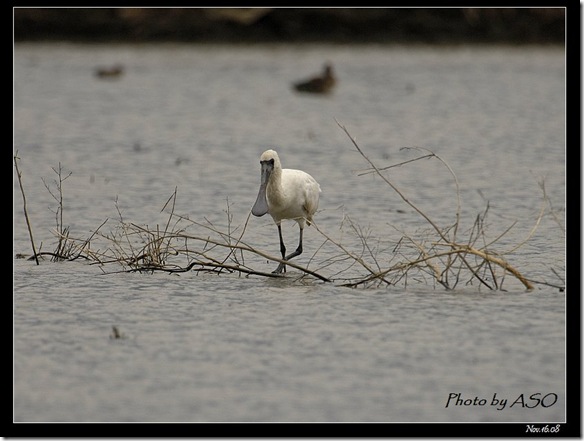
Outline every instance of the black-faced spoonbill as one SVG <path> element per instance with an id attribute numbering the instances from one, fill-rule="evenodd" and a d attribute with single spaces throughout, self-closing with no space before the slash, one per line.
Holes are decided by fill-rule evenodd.
<path id="1" fill-rule="evenodd" d="M 281 255 L 283 260 L 288 260 L 302 253 L 303 231 L 305 224 L 310 225 L 313 217 L 318 207 L 319 200 L 320 186 L 314 178 L 304 171 L 292 169 L 282 169 L 281 162 L 275 150 L 267 150 L 260 156 L 261 175 L 260 189 L 255 203 L 252 209 L 252 214 L 259 217 L 269 213 L 272 217 L 278 228 Z M 300 228 L 298 248 L 286 257 L 286 249 L 282 236 L 281 221 L 285 219 L 291 219 L 297 222 Z M 285 263 L 281 263 L 273 273 L 279 274 L 286 271 Z"/>

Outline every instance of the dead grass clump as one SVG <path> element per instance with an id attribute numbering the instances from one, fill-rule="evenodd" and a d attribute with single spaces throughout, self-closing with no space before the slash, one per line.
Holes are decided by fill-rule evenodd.
<path id="1" fill-rule="evenodd" d="M 441 287 L 450 290 L 462 286 L 475 286 L 492 290 L 502 290 L 505 281 L 511 278 L 528 290 L 533 290 L 538 283 L 564 289 L 564 282 L 557 271 L 551 270 L 560 283 L 535 281 L 522 274 L 507 258 L 528 241 L 535 232 L 544 214 L 549 212 L 564 232 L 563 225 L 547 196 L 543 182 L 539 185 L 544 195 L 541 209 L 529 234 L 519 243 L 502 251 L 500 244 L 514 224 L 493 238 L 487 232 L 486 221 L 489 210 L 489 203 L 476 217 L 470 228 L 461 233 L 461 209 L 459 184 L 456 175 L 446 161 L 427 149 L 414 148 L 420 155 L 413 159 L 385 167 L 379 167 L 370 160 L 344 126 L 337 122 L 369 167 L 365 173 L 374 173 L 400 198 L 403 203 L 417 214 L 426 226 L 423 232 L 409 233 L 397 226 L 392 227 L 402 236 L 395 242 L 382 241 L 368 229 L 364 228 L 347 216 L 341 221 L 341 232 L 351 234 L 353 245 L 345 245 L 342 239 L 336 239 L 313 222 L 323 240 L 305 267 L 291 260 L 284 263 L 297 270 L 283 275 L 265 272 L 254 268 L 254 262 L 267 260 L 280 263 L 285 261 L 260 250 L 243 240 L 251 212 L 242 225 L 234 226 L 229 200 L 225 212 L 227 220 L 225 227 L 218 227 L 206 218 L 202 221 L 194 221 L 187 216 L 176 213 L 177 188 L 170 196 L 159 212 L 166 216 L 163 222 L 152 227 L 131 222 L 124 218 L 116 200 L 117 220 L 106 219 L 86 239 L 74 238 L 63 222 L 63 183 L 71 174 L 64 175 L 60 164 L 53 170 L 57 176 L 51 187 L 45 181 L 45 186 L 57 204 L 55 211 L 57 245 L 54 253 L 36 252 L 16 156 L 15 163 L 25 204 L 25 215 L 33 248 L 33 259 L 48 253 L 55 260 L 71 260 L 83 258 L 93 265 L 98 265 L 105 274 L 124 272 L 155 272 L 178 273 L 193 271 L 244 276 L 313 278 L 347 287 L 374 287 L 394 285 L 407 286 L 414 283 Z M 440 224 L 411 200 L 384 172 L 393 168 L 406 166 L 421 159 L 437 161 L 450 175 L 455 186 L 456 208 L 446 225 Z M 115 263 L 118 269 L 108 270 Z"/>

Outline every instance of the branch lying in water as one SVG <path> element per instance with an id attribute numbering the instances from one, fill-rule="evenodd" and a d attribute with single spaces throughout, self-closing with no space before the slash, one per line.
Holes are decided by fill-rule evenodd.
<path id="1" fill-rule="evenodd" d="M 545 206 L 541 209 L 534 226 L 526 239 L 505 253 L 492 252 L 492 246 L 508 232 L 510 228 L 493 240 L 488 242 L 485 238 L 484 219 L 488 210 L 488 206 L 484 213 L 478 216 L 467 240 L 461 243 L 457 236 L 460 223 L 460 195 L 458 179 L 449 165 L 441 158 L 427 149 L 421 149 L 426 153 L 418 158 L 387 167 L 380 168 L 370 160 L 344 126 L 335 120 L 338 126 L 343 130 L 359 153 L 371 168 L 368 172 L 375 173 L 411 208 L 431 226 L 437 236 L 431 240 L 415 239 L 405 234 L 399 242 L 399 249 L 403 250 L 408 243 L 416 253 L 405 262 L 400 262 L 380 271 L 372 271 L 373 264 L 363 262 L 361 258 L 355 258 L 370 274 L 346 284 L 348 286 L 359 286 L 374 282 L 386 284 L 401 280 L 413 269 L 432 276 L 434 281 L 448 289 L 454 288 L 464 278 L 469 285 L 474 281 L 491 289 L 500 289 L 505 274 L 511 274 L 528 290 L 534 290 L 534 284 L 500 255 L 508 254 L 526 243 L 535 232 L 545 212 Z M 382 171 L 397 166 L 404 166 L 418 159 L 436 158 L 446 167 L 452 176 L 456 187 L 456 210 L 453 224 L 446 228 L 442 227 L 404 194 Z M 502 275 L 498 275 L 495 266 L 503 270 Z M 479 239 L 483 239 L 483 246 L 476 246 Z M 394 279 L 387 279 L 390 274 L 395 274 Z M 379 258 L 373 257 L 377 266 Z"/>

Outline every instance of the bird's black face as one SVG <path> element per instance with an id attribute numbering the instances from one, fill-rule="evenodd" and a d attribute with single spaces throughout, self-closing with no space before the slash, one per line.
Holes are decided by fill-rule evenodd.
<path id="1" fill-rule="evenodd" d="M 273 158 L 264 161 L 260 161 L 261 169 L 261 185 L 267 185 L 267 183 L 272 172 L 274 168 L 274 164 L 275 162 Z"/>

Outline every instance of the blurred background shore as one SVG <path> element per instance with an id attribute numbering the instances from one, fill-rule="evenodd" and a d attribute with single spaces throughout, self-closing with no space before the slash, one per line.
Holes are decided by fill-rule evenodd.
<path id="1" fill-rule="evenodd" d="M 565 39 L 565 8 L 321 8 L 30 8 L 13 8 L 15 41 L 61 40 L 85 42 L 143 42 L 168 41 L 230 43 L 302 42 L 357 43 L 412 43 L 435 44 L 488 43 L 515 44 L 563 44 Z"/>

